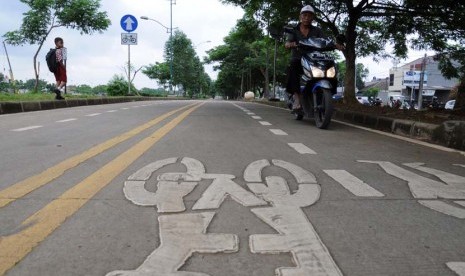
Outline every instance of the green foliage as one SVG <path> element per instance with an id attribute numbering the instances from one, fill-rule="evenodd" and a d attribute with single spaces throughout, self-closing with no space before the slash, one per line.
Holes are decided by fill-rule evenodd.
<path id="1" fill-rule="evenodd" d="M 161 97 L 166 97 L 167 95 L 166 91 L 162 90 L 164 89 L 159 89 L 147 88 L 145 87 L 141 89 L 140 88 L 139 92 L 141 96 Z"/>
<path id="2" fill-rule="evenodd" d="M 92 93 L 96 95 L 103 95 L 107 93 L 107 89 L 109 87 L 106 85 L 98 85 L 93 88 L 92 89 Z"/>
<path id="3" fill-rule="evenodd" d="M 142 71 L 142 73 L 146 75 L 151 79 L 157 80 L 160 84 L 164 85 L 169 82 L 170 78 L 170 67 L 169 62 L 165 62 L 161 63 L 157 62 L 153 65 L 150 65 L 145 67 Z"/>
<path id="4" fill-rule="evenodd" d="M 236 98 L 245 91 L 259 91 L 261 87 L 262 95 L 269 87 L 269 83 L 272 79 L 273 73 L 274 40 L 264 35 L 259 22 L 250 16 L 247 15 L 238 21 L 234 29 L 224 39 L 225 44 L 208 51 L 208 62 L 219 64 L 214 68 L 220 71 L 215 86 L 216 93 L 230 98 Z M 289 58 L 289 51 L 285 50 L 281 42 L 278 42 L 277 52 L 276 75 L 278 84 L 286 82 L 285 72 Z"/>
<path id="5" fill-rule="evenodd" d="M 34 90 L 36 86 L 36 80 L 34 79 L 29 79 L 25 81 L 27 82 L 21 83 L 17 88 L 29 90 Z M 52 84 L 48 84 L 47 81 L 43 80 L 39 80 L 38 82 L 38 86 L 37 87 L 39 91 L 45 91 L 49 88 L 53 86 Z"/>
<path id="6" fill-rule="evenodd" d="M 100 0 L 19 0 L 23 3 L 29 6 L 30 10 L 24 13 L 23 21 L 19 30 L 10 31 L 3 35 L 6 42 L 12 45 L 36 44 L 39 45 L 38 49 L 33 58 L 33 64 L 37 83 L 39 79 L 39 73 L 37 67 L 37 57 L 44 43 L 51 32 L 54 28 L 64 27 L 78 30 L 82 34 L 91 34 L 94 32 L 102 32 L 108 28 L 111 23 L 107 16 L 106 12 L 99 11 L 100 5 Z M 34 90 L 38 90 L 37 84 Z"/>
<path id="7" fill-rule="evenodd" d="M 363 92 L 363 96 L 366 96 L 370 98 L 375 98 L 377 97 L 379 92 L 379 88 L 371 88 L 367 89 L 367 90 Z"/>
<path id="8" fill-rule="evenodd" d="M 128 96 L 128 81 L 123 76 L 119 75 L 115 75 L 109 82 L 107 86 L 107 92 L 109 96 Z M 131 84 L 131 91 L 136 91 L 135 87 Z"/>
<path id="9" fill-rule="evenodd" d="M 346 59 L 345 90 L 345 101 L 355 102 L 355 91 L 356 57 L 372 56 L 376 59 L 392 56 L 405 57 L 409 46 L 420 48 L 444 49 L 450 40 L 456 41 L 458 45 L 465 45 L 462 40 L 465 36 L 464 26 L 462 22 L 465 15 L 465 4 L 461 1 L 447 0 L 443 1 L 423 0 L 410 0 L 402 1 L 392 0 L 378 1 L 326 0 L 309 0 L 304 2 L 313 6 L 316 12 L 316 21 L 328 35 L 335 36 L 341 33 L 346 35 L 346 49 L 343 53 Z M 289 1 L 273 0 L 222 0 L 223 3 L 235 4 L 244 8 L 247 14 L 260 21 L 261 26 L 282 26 L 297 20 L 302 1 L 293 0 Z M 386 53 L 384 49 L 387 44 L 394 45 L 393 53 Z"/>
<path id="10" fill-rule="evenodd" d="M 84 84 L 82 85 L 78 85 L 75 90 L 76 93 L 83 94 L 93 94 L 93 90 L 91 86 Z"/>

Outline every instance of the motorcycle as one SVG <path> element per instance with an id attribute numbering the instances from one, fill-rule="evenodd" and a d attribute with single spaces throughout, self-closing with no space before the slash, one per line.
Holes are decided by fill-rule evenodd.
<path id="1" fill-rule="evenodd" d="M 329 126 L 334 109 L 332 100 L 333 95 L 337 93 L 337 72 L 335 58 L 327 52 L 335 50 L 335 45 L 332 40 L 325 38 L 308 38 L 299 41 L 297 45 L 298 50 L 302 52 L 301 62 L 303 69 L 303 73 L 300 79 L 301 92 L 299 96 L 300 102 L 302 107 L 302 111 L 293 112 L 297 120 L 301 120 L 305 117 L 310 118 L 314 118 L 316 126 L 321 129 L 325 129 Z M 293 98 L 290 95 L 288 107 L 292 110 Z M 290 27 L 285 27 L 284 30 L 287 33 L 295 31 Z M 344 43 L 344 36 L 339 36 L 337 41 Z"/>

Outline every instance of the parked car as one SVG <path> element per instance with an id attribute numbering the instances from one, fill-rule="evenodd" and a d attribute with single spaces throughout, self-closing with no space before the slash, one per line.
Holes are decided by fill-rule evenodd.
<path id="1" fill-rule="evenodd" d="M 451 100 L 447 102 L 446 103 L 444 108 L 447 109 L 451 110 L 454 109 L 455 104 L 455 100 Z"/>

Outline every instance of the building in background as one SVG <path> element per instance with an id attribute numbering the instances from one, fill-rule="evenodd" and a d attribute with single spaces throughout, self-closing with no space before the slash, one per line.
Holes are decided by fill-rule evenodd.
<path id="1" fill-rule="evenodd" d="M 420 79 L 422 68 L 423 58 L 419 58 L 402 66 L 393 68 L 390 69 L 388 99 L 390 96 L 403 98 L 409 102 L 417 103 L 420 84 Z M 453 87 L 457 85 L 458 81 L 457 79 L 446 79 L 442 74 L 438 67 L 438 61 L 434 60 L 434 56 L 425 57 L 425 61 L 423 89 L 423 101 L 425 106 L 432 102 L 434 98 L 441 103 L 445 103 L 449 98 L 450 92 Z"/>

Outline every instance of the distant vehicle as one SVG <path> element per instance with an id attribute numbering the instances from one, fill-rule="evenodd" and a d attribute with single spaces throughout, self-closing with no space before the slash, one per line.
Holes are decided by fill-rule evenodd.
<path id="1" fill-rule="evenodd" d="M 362 104 L 365 105 L 371 105 L 370 100 L 369 102 L 368 97 L 357 97 L 357 101 Z"/>
<path id="2" fill-rule="evenodd" d="M 217 96 L 219 95 L 215 96 L 215 98 L 213 99 L 218 100 L 223 100 L 223 96 Z"/>
<path id="3" fill-rule="evenodd" d="M 455 104 L 455 100 L 451 100 L 447 102 L 446 103 L 444 108 L 447 109 L 451 110 L 454 109 Z"/>

